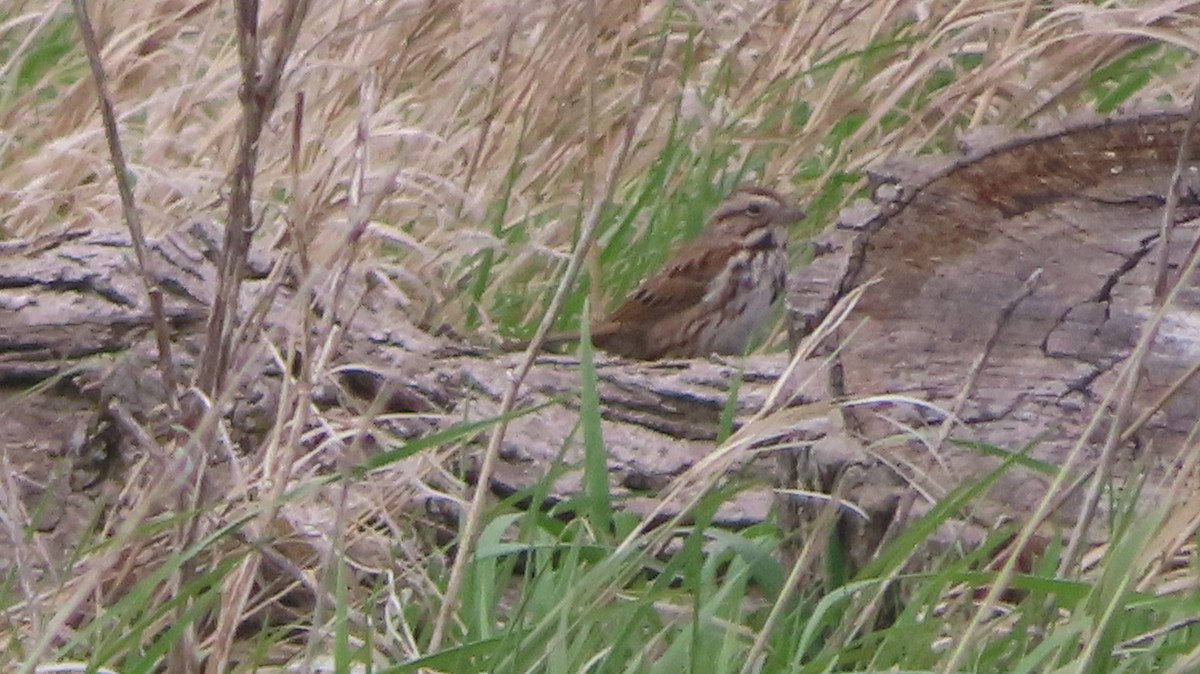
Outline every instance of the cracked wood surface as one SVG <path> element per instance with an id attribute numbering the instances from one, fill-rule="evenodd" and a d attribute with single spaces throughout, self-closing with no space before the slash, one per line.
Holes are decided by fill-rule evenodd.
<path id="1" fill-rule="evenodd" d="M 840 332 L 837 367 L 829 369 L 824 355 L 804 365 L 789 385 L 803 402 L 893 394 L 929 403 L 924 406 L 897 400 L 848 408 L 807 422 L 790 439 L 799 450 L 782 456 L 784 482 L 827 491 L 837 484 L 877 520 L 856 534 L 875 542 L 915 485 L 918 500 L 938 497 L 996 463 L 959 443 L 939 442 L 946 411 L 959 410 L 948 437 L 1016 449 L 1033 442 L 1033 457 L 1058 464 L 1099 406 L 1149 316 L 1161 206 L 1184 119 L 1173 111 L 1102 122 L 1069 123 L 1017 139 L 967 139 L 963 155 L 896 163 L 873 172 L 875 203 L 852 206 L 815 244 L 816 260 L 792 274 L 788 313 L 793 337 L 801 338 L 852 288 L 876 279 Z M 73 233 L 0 248 L 0 379 L 8 417 L 0 432 L 28 503 L 52 491 L 62 505 L 89 497 L 56 478 L 51 457 L 77 451 L 99 400 L 118 399 L 141 420 L 151 419 L 163 393 L 157 380 L 147 304 L 123 233 Z M 327 414 L 386 390 L 384 410 L 395 415 L 378 428 L 380 446 L 495 413 L 518 354 L 493 355 L 414 328 L 387 283 L 362 282 L 379 271 L 363 267 L 348 296 L 365 298 L 313 398 Z M 601 357 L 598 370 L 613 493 L 633 512 L 648 512 L 663 484 L 713 451 L 733 377 L 743 363 L 700 360 L 644 364 Z M 551 498 L 570 498 L 580 490 L 576 361 L 545 355 L 526 383 L 522 406 L 548 405 L 512 423 L 493 488 L 511 494 L 556 469 Z M 226 410 L 235 439 L 251 447 L 269 425 L 282 372 L 263 345 L 297 329 L 300 303 L 271 279 L 271 256 L 258 250 L 253 257 L 245 311 L 265 305 L 265 329 L 254 333 L 238 370 L 252 374 Z M 177 336 L 175 359 L 188 377 L 214 283 L 215 228 L 197 221 L 153 242 L 155 268 Z M 1145 409 L 1200 356 L 1194 281 L 1155 342 L 1135 409 Z M 1195 417 L 1197 385 L 1193 383 L 1150 420 L 1122 455 L 1127 466 L 1149 455 L 1155 474 L 1167 474 Z M 738 468 L 751 484 L 718 514 L 718 522 L 737 527 L 764 519 L 773 501 L 771 483 L 780 480 L 779 456 L 759 456 Z M 734 418 L 743 420 L 759 408 L 787 363 L 784 354 L 746 358 Z M 1027 510 L 1045 491 L 1045 481 L 1025 471 L 1003 477 L 993 516 Z M 1196 233 L 1194 191 L 1188 191 L 1169 257 L 1178 266 Z M 58 384 L 24 396 L 29 386 L 62 376 Z M 324 436 L 314 436 L 328 452 L 341 451 Z"/>
<path id="2" fill-rule="evenodd" d="M 894 474 L 936 497 L 998 464 L 963 444 L 937 442 L 945 414 L 957 412 L 951 437 L 1015 451 L 1031 445 L 1031 457 L 1060 466 L 1110 391 L 1154 308 L 1152 299 L 1164 202 L 1185 120 L 1179 113 L 1164 112 L 1117 120 L 1068 124 L 1021 138 L 990 142 L 981 134 L 961 157 L 897 164 L 877 170 L 871 178 L 879 203 L 850 209 L 821 246 L 829 254 L 795 276 L 793 314 L 811 325 L 841 293 L 876 279 L 841 330 L 840 373 L 833 389 L 850 398 L 891 393 L 927 402 L 931 408 L 899 402 L 846 409 L 845 425 L 854 430 L 864 454 L 894 467 Z M 1174 476 L 1185 437 L 1195 424 L 1200 382 L 1191 381 L 1118 451 L 1117 478 L 1129 477 L 1134 464 L 1150 470 L 1151 489 Z M 1134 418 L 1149 407 L 1200 358 L 1200 296 L 1191 278 L 1153 344 L 1134 403 Z M 1028 512 L 1046 492 L 1049 480 L 1019 468 L 1003 476 L 993 491 L 998 513 Z M 1185 183 L 1168 257 L 1176 275 L 1198 233 L 1194 166 Z M 1104 441 L 1102 431 L 1087 439 L 1087 459 L 1094 459 Z M 1075 500 L 1055 514 L 1059 521 L 1070 522 Z"/>

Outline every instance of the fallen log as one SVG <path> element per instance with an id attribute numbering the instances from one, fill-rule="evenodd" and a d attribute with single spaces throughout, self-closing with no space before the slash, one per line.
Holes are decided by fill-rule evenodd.
<path id="1" fill-rule="evenodd" d="M 961 485 L 989 473 L 1001 460 L 981 446 L 1021 451 L 1048 467 L 1062 466 L 1081 437 L 1091 460 L 1101 439 L 1089 429 L 1152 312 L 1162 207 L 1185 117 L 1164 112 L 1062 125 L 1016 138 L 967 142 L 960 156 L 899 162 L 871 173 L 875 201 L 845 210 L 836 226 L 814 241 L 815 260 L 792 275 L 787 316 L 794 350 L 851 293 L 870 283 L 845 321 L 782 386 L 788 406 L 811 407 L 768 453 L 749 453 L 735 462 L 744 487 L 717 513 L 720 526 L 747 526 L 768 517 L 778 485 L 838 496 L 857 505 L 859 514 L 846 522 L 846 540 L 861 564 L 887 534 Z M 123 478 L 91 454 L 121 454 L 135 426 L 152 438 L 170 430 L 161 408 L 167 394 L 156 371 L 151 314 L 125 235 L 114 231 L 52 235 L 0 249 L 0 384 L 7 412 L 0 434 L 30 510 L 42 502 L 38 526 L 67 549 L 98 484 Z M 319 366 L 312 401 L 327 417 L 304 435 L 306 450 L 338 453 L 367 433 L 366 452 L 493 415 L 519 354 L 501 354 L 420 330 L 385 283 L 368 282 L 379 271 L 357 267 L 338 320 L 337 348 L 326 354 L 304 353 Z M 623 509 L 668 516 L 656 500 L 663 487 L 714 451 L 720 438 L 760 409 L 790 362 L 786 354 L 770 354 L 726 361 L 700 359 L 644 363 L 601 357 L 597 366 L 612 493 Z M 1147 472 L 1155 494 L 1170 491 L 1172 478 L 1191 465 L 1180 454 L 1196 421 L 1198 384 L 1187 377 L 1200 354 L 1195 281 L 1189 279 L 1152 346 L 1134 401 L 1145 421 L 1129 429 L 1113 475 L 1117 485 Z M 281 383 L 292 376 L 281 359 L 308 309 L 331 310 L 321 297 L 297 290 L 279 258 L 256 250 L 243 306 L 258 319 L 236 364 L 241 389 L 222 405 L 230 450 L 253 454 L 274 427 Z M 552 471 L 551 502 L 570 501 L 581 489 L 577 359 L 546 354 L 524 384 L 523 414 L 512 423 L 492 486 L 499 495 L 525 493 Z M 153 274 L 164 290 L 176 364 L 188 382 L 214 287 L 216 226 L 197 220 L 152 242 Z M 1008 472 L 964 520 L 985 529 L 1000 518 L 1027 514 L 1045 492 L 1049 478 L 1028 465 Z M 1195 237 L 1196 191 L 1186 189 L 1166 258 L 1177 275 Z M 801 532 L 814 515 L 811 499 L 785 496 L 780 523 Z M 1070 525 L 1081 496 L 1075 492 L 1055 511 L 1058 524 Z M 91 474 L 60 480 L 62 461 Z M 368 412 L 383 415 L 369 425 L 358 422 Z"/>

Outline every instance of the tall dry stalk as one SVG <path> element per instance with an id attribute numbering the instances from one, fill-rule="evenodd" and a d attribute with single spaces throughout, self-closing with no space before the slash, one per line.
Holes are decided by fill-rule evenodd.
<path id="1" fill-rule="evenodd" d="M 282 79 L 310 5 L 309 0 L 287 0 L 279 15 L 280 25 L 273 52 L 269 54 L 262 53 L 259 35 L 259 0 L 237 0 L 235 4 L 238 49 L 241 67 L 241 84 L 239 95 L 242 112 L 239 143 L 231 180 L 231 191 L 223 246 L 220 254 L 218 286 L 207 326 L 204 350 L 198 370 L 197 385 L 208 397 L 215 397 L 222 387 L 236 346 L 233 341 L 238 314 L 240 289 L 245 276 L 250 240 L 256 228 L 253 211 L 254 187 L 263 130 L 277 104 Z"/>

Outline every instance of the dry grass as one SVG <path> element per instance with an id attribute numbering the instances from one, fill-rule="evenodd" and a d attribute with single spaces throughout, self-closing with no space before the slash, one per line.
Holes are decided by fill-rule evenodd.
<path id="1" fill-rule="evenodd" d="M 1033 14 L 1023 29 L 1012 27 L 1021 2 L 676 3 L 611 0 L 589 18 L 588 3 L 328 3 L 314 8 L 284 84 L 283 105 L 263 136 L 257 196 L 267 237 L 291 218 L 306 223 L 328 249 L 345 236 L 360 87 L 370 77 L 376 84 L 365 189 L 388 194 L 373 216 L 369 240 L 400 260 L 417 307 L 435 309 L 438 320 L 459 326 L 470 312 L 487 325 L 493 309 L 526 282 L 526 299 L 549 287 L 618 138 L 652 43 L 667 31 L 667 56 L 621 182 L 630 233 L 601 235 L 658 247 L 687 228 L 651 218 L 657 211 L 632 199 L 712 198 L 734 178 L 780 184 L 823 206 L 822 219 L 849 196 L 844 177 L 885 156 L 919 151 L 966 123 L 1019 124 L 1037 116 L 1090 106 L 1087 79 L 1096 66 L 1151 39 L 1193 47 L 1196 25 L 1185 2 L 1167 11 L 1066 5 Z M 239 74 L 231 11 L 223 2 L 96 2 L 93 9 L 147 228 L 160 231 L 194 215 L 219 215 L 236 152 Z M 0 232 L 17 237 L 64 224 L 74 227 L 119 227 L 119 207 L 92 91 L 77 50 L 39 71 L 21 63 L 69 17 L 59 2 L 59 19 L 44 20 L 45 2 L 25 2 L 6 16 L 7 71 L 27 69 L 27 80 L 6 78 L 0 125 Z M 298 184 L 289 179 L 291 99 L 301 91 L 306 101 Z M 1143 92 L 1176 94 L 1176 80 L 1155 80 Z M 510 316 L 529 322 L 537 310 L 531 302 Z M 604 278 L 616 293 L 633 281 Z M 709 154 L 723 158 L 723 168 L 700 163 Z M 486 284 L 476 285 L 483 264 L 492 264 Z M 677 164 L 664 173 L 654 166 L 673 157 Z"/>
<path id="2" fill-rule="evenodd" d="M 344 250 L 357 205 L 378 199 L 364 241 L 367 256 L 400 272 L 414 318 L 493 333 L 534 324 L 568 258 L 580 222 L 595 200 L 658 41 L 666 39 L 666 51 L 600 233 L 598 301 L 611 302 L 678 237 L 694 230 L 694 215 L 736 181 L 759 180 L 798 194 L 821 227 L 856 193 L 864 167 L 886 157 L 952 147 L 955 130 L 986 124 L 1017 126 L 1117 102 L 1131 76 L 1139 99 L 1178 98 L 1188 85 L 1183 50 L 1200 51 L 1199 1 L 1149 7 L 981 0 L 954 2 L 639 2 L 359 2 L 314 5 L 260 145 L 256 202 L 263 239 L 275 239 L 290 227 L 310 240 L 317 269 Z M 283 459 L 281 447 L 298 447 L 307 391 L 287 390 L 280 406 L 281 423 L 292 413 L 292 437 L 280 422 L 258 466 L 231 456 L 228 498 L 201 511 L 231 528 L 214 532 L 211 549 L 181 550 L 168 507 L 178 485 L 130 475 L 126 518 L 114 518 L 87 559 L 88 573 L 64 581 L 56 597 L 36 596 L 8 612 L 14 641 L 31 631 L 45 649 L 84 611 L 117 624 L 144 605 L 163 606 L 141 629 L 153 636 L 192 612 L 214 614 L 187 646 L 199 652 L 235 648 L 233 628 L 291 601 L 324 626 L 341 607 L 383 606 L 384 626 L 367 611 L 346 615 L 356 634 L 380 634 L 372 645 L 379 657 L 399 661 L 424 654 L 423 630 L 437 612 L 442 560 L 413 539 L 414 523 L 403 520 L 413 499 L 460 488 L 441 463 L 467 436 L 449 436 L 423 453 L 390 463 L 370 481 L 324 490 L 317 466 L 326 448 L 366 427 L 364 419 L 317 418 L 309 455 Z M 109 0 L 91 3 L 143 220 L 151 233 L 195 216 L 222 217 L 238 144 L 238 52 L 229 2 Z M 74 40 L 66 2 L 19 1 L 0 16 L 0 236 L 24 236 L 61 227 L 121 227 L 120 204 L 82 52 L 53 56 L 57 43 Z M 191 580 L 226 583 L 231 605 L 174 603 L 188 593 L 166 581 L 196 556 L 209 569 Z M 315 630 L 301 639 L 271 641 L 272 649 L 301 642 L 310 660 L 324 655 L 332 638 Z M 220 551 L 244 547 L 246 532 L 275 541 L 250 562 Z M 410 571 L 385 583 L 387 597 L 345 579 L 351 574 L 387 576 L 400 567 Z M 136 569 L 161 569 L 163 580 L 125 602 Z M 293 157 L 294 98 L 305 98 L 299 153 Z M 276 3 L 269 3 L 261 34 L 271 36 Z M 103 644 L 99 617 L 82 638 Z M 306 654 L 276 653 L 279 661 Z"/>

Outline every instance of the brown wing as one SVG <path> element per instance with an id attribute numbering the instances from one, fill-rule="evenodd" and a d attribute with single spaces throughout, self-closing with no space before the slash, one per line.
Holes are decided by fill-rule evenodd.
<path id="1" fill-rule="evenodd" d="M 607 322 L 618 324 L 650 322 L 676 314 L 698 304 L 704 296 L 710 283 L 721 271 L 725 261 L 731 253 L 732 243 L 727 246 L 715 246 L 709 242 L 703 245 L 693 245 L 686 247 L 660 272 L 646 280 L 608 317 Z"/>

